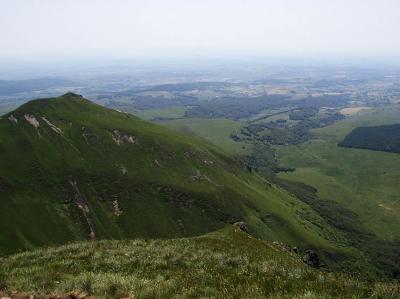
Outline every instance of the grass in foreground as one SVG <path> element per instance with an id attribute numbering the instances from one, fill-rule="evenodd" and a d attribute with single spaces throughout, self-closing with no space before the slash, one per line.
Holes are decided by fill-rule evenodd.
<path id="1" fill-rule="evenodd" d="M 37 294 L 64 294 L 71 291 L 80 292 L 100 298 L 120 298 L 130 296 L 136 298 L 324 298 L 400 298 L 399 285 L 394 283 L 370 283 L 339 274 L 318 271 L 303 264 L 298 256 L 256 239 L 234 227 L 230 226 L 222 230 L 201 237 L 169 240 L 143 240 L 86 242 L 67 245 L 56 248 L 42 249 L 11 256 L 0 261 L 0 290 L 26 292 Z"/>

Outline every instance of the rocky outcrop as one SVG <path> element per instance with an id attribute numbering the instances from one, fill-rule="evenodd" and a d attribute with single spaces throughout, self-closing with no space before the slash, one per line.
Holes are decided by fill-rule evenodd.
<path id="1" fill-rule="evenodd" d="M 39 122 L 34 115 L 26 114 L 25 113 L 24 117 L 27 122 L 33 126 L 33 127 L 38 128 L 40 124 Z"/>
<path id="2" fill-rule="evenodd" d="M 90 211 L 89 207 L 85 198 L 81 193 L 78 187 L 77 181 L 71 176 L 69 176 L 68 181 L 72 189 L 72 200 L 82 212 L 86 221 L 90 231 L 89 235 L 92 240 L 96 240 L 96 237 L 93 224 L 90 215 Z"/>
<path id="3" fill-rule="evenodd" d="M 13 114 L 11 114 L 8 118 L 9 121 L 13 123 L 18 124 L 18 120 L 15 118 Z"/>
<path id="4" fill-rule="evenodd" d="M 114 216 L 118 217 L 123 213 L 121 209 L 120 208 L 118 200 L 114 200 L 112 204 L 113 204 L 113 212 Z"/>
<path id="5" fill-rule="evenodd" d="M 246 222 L 240 221 L 241 222 L 237 222 L 232 225 L 239 227 L 238 228 L 241 230 L 247 233 L 249 233 L 248 227 Z"/>
<path id="6" fill-rule="evenodd" d="M 52 129 L 50 130 L 52 130 L 56 133 L 60 135 L 63 135 L 63 131 L 58 127 L 51 123 L 47 118 L 43 116 L 43 117 L 40 118 Z"/>
<path id="7" fill-rule="evenodd" d="M 317 268 L 321 266 L 319 257 L 317 253 L 313 250 L 307 250 L 305 255 L 303 257 L 303 262 L 312 267 Z"/>
<path id="8" fill-rule="evenodd" d="M 118 130 L 113 130 L 113 138 L 114 142 L 118 145 L 129 144 L 137 144 L 137 140 L 135 136 L 129 135 L 124 134 Z"/>

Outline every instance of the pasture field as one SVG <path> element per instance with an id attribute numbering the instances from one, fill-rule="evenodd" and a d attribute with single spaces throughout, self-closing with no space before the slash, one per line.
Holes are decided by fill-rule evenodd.
<path id="1" fill-rule="evenodd" d="M 180 107 L 172 107 L 156 109 L 136 110 L 132 113 L 135 115 L 143 119 L 148 120 L 153 120 L 159 118 L 183 118 L 187 108 L 182 106 Z"/>
<path id="2" fill-rule="evenodd" d="M 400 238 L 400 188 L 399 184 L 400 178 L 400 155 L 398 154 L 357 149 L 342 148 L 337 145 L 352 129 L 361 126 L 371 126 L 398 123 L 400 119 L 400 111 L 399 106 L 393 106 L 386 108 L 379 108 L 357 113 L 333 125 L 320 129 L 313 130 L 313 138 L 309 141 L 299 145 L 283 146 L 276 147 L 279 165 L 287 167 L 296 167 L 296 172 L 280 173 L 279 177 L 286 179 L 305 183 L 316 188 L 320 197 L 324 199 L 334 200 L 357 214 L 365 227 L 373 231 L 377 236 L 386 240 L 392 241 Z"/>
<path id="3" fill-rule="evenodd" d="M 252 145 L 244 142 L 236 142 L 230 138 L 230 133 L 239 133 L 241 128 L 245 125 L 243 122 L 224 119 L 200 119 L 187 118 L 183 119 L 166 121 L 159 122 L 162 124 L 179 132 L 200 137 L 217 146 L 228 154 L 234 155 L 251 153 Z"/>

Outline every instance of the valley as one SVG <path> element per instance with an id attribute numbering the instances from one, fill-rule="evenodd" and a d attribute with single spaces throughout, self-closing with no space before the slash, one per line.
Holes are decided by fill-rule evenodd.
<path id="1" fill-rule="evenodd" d="M 140 1 L 74 0 L 70 1 L 26 0 L 0 0 L 0 299 L 400 299 L 400 34 L 400 0 L 365 1 L 355 0 L 208 1 L 156 0 Z"/>
<path id="2" fill-rule="evenodd" d="M 339 238 L 317 213 L 277 186 L 270 183 L 265 179 L 244 169 L 240 162 L 221 153 L 213 146 L 198 139 L 186 137 L 157 125 L 150 124 L 131 115 L 107 109 L 92 103 L 78 95 L 70 93 L 58 98 L 31 101 L 5 116 L 0 122 L 0 128 L 3 137 L 0 144 L 1 154 L 2 214 L 0 222 L 2 232 L 0 247 L 4 253 L 33 248 L 37 246 L 55 244 L 84 239 L 191 236 L 208 232 L 238 221 L 246 221 L 250 229 L 256 236 L 272 240 L 278 239 L 294 246 L 306 247 L 313 246 L 339 252 L 344 250 L 334 243 L 335 238 Z"/>
<path id="3" fill-rule="evenodd" d="M 306 271 L 293 281 L 285 280 L 285 286 L 265 290 L 278 270 L 274 267 L 265 273 L 246 262 L 246 268 L 260 285 L 254 285 L 254 293 L 246 293 L 245 297 L 257 296 L 290 298 L 302 295 L 306 277 L 325 277 L 327 284 L 322 288 L 307 287 L 312 299 L 324 294 L 350 296 L 343 284 L 348 278 L 354 282 L 354 298 L 362 298 L 364 293 L 390 298 L 397 295 L 397 286 L 388 284 L 367 286 L 361 281 L 368 279 L 379 281 L 398 278 L 400 250 L 398 186 L 400 159 L 395 153 L 391 153 L 341 147 L 341 143 L 354 128 L 397 124 L 400 113 L 392 83 L 385 87 L 387 101 L 375 101 L 376 96 L 360 96 L 352 84 L 338 92 L 334 87 L 315 87 L 312 81 L 308 92 L 300 94 L 291 80 L 279 82 L 277 90 L 264 83 L 201 83 L 167 84 L 93 96 L 95 103 L 71 92 L 59 97 L 34 100 L 4 114 L 0 120 L 0 190 L 1 194 L 0 227 L 4 233 L 0 236 L 0 254 L 6 270 L 0 276 L 4 290 L 32 290 L 37 294 L 66 294 L 72 289 L 81 293 L 108 297 L 132 293 L 153 297 L 168 296 L 168 292 L 199 296 L 235 297 L 238 290 L 227 285 L 250 283 L 239 279 L 243 266 L 232 266 L 233 274 L 222 281 L 210 275 L 191 277 L 184 268 L 177 269 L 166 260 L 161 261 L 166 271 L 151 262 L 134 269 L 117 271 L 114 276 L 96 260 L 83 260 L 72 273 L 65 268 L 60 285 L 49 284 L 46 289 L 40 287 L 52 272 L 44 272 L 34 261 L 47 254 L 49 264 L 60 265 L 59 248 L 38 249 L 72 242 L 77 250 L 89 258 L 96 255 L 85 241 L 91 239 L 97 251 L 115 249 L 117 255 L 129 255 L 125 242 L 147 248 L 145 252 L 189 242 L 195 252 L 204 250 L 196 240 L 208 240 L 220 250 L 226 246 L 224 239 L 232 237 L 232 224 L 246 222 L 246 231 L 237 236 L 254 239 L 254 245 L 247 244 L 241 249 L 252 252 L 254 246 L 266 246 L 275 256 L 271 260 L 254 252 L 257 261 L 268 264 L 280 259 L 288 262 L 287 271 Z M 208 281 L 213 278 L 218 285 L 209 284 L 208 294 L 200 291 L 201 284 L 191 291 L 186 290 L 191 278 Z M 26 254 L 37 254 L 28 268 L 12 271 L 13 264 Z M 315 252 L 320 260 L 320 266 L 309 270 L 302 259 L 311 251 Z M 132 283 L 133 277 L 146 275 L 140 267 L 153 267 L 160 276 L 150 276 L 141 284 Z M 194 256 L 171 254 L 171 258 L 193 270 Z M 217 273 L 226 273 L 225 265 L 211 257 L 207 262 Z M 227 249 L 226 260 L 238 260 L 238 252 Z M 113 265 L 121 270 L 129 260 L 112 260 Z M 163 293 L 148 286 L 155 281 L 164 285 Z M 24 280 L 23 271 L 28 271 L 36 279 Z M 183 278 L 182 284 L 169 278 L 178 276 Z M 267 275 L 267 282 L 252 275 Z M 227 293 L 220 293 L 219 289 L 224 284 Z M 78 260 L 78 256 L 70 256 L 70 260 Z M 277 94 L 266 95 L 271 90 Z M 18 253 L 27 250 L 32 253 Z"/>
<path id="4" fill-rule="evenodd" d="M 381 237 L 390 240 L 398 240 L 400 229 L 397 214 L 399 207 L 398 189 L 395 183 L 399 178 L 397 170 L 400 166 L 400 155 L 366 150 L 348 149 L 337 146 L 352 129 L 366 125 L 370 126 L 386 124 L 397 123 L 400 115 L 399 107 L 388 107 L 388 108 L 369 111 L 328 127 L 314 130 L 312 140 L 296 146 L 282 147 L 277 148 L 278 159 L 282 166 L 289 165 L 297 171 L 279 174 L 280 177 L 292 180 L 300 181 L 315 187 L 321 197 L 334 200 L 356 212 L 361 218 L 365 225 Z M 379 204 L 390 206 L 392 210 L 382 209 Z"/>

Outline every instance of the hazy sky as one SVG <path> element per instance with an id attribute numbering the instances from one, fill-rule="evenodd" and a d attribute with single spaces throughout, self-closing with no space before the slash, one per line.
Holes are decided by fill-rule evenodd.
<path id="1" fill-rule="evenodd" d="M 318 53 L 330 53 L 370 55 L 397 55 L 400 51 L 400 0 L 203 0 L 22 0 L 0 0 L 0 58 L 16 59 L 25 58 L 70 55 L 113 55 L 117 56 L 170 55 L 182 53 L 282 53 L 300 55 L 312 55 Z"/>

